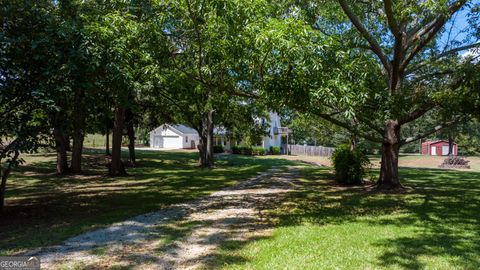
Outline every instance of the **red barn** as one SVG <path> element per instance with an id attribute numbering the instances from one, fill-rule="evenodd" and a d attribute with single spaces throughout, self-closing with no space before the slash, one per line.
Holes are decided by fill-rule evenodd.
<path id="1" fill-rule="evenodd" d="M 449 144 L 447 140 L 438 140 L 436 141 L 427 141 L 422 143 L 421 154 L 428 155 L 432 155 L 443 156 L 448 155 L 449 149 Z M 454 143 L 453 148 L 453 155 L 457 155 L 458 152 L 456 143 Z"/>

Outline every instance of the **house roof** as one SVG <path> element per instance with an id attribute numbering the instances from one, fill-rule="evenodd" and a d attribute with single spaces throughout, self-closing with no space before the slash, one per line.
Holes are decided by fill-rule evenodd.
<path id="1" fill-rule="evenodd" d="M 179 132 L 183 134 L 198 134 L 198 132 L 194 129 L 185 125 L 181 124 L 177 124 L 173 125 L 167 125 Z"/>
<path id="2" fill-rule="evenodd" d="M 156 130 L 161 128 L 165 129 L 166 127 L 170 128 L 176 133 L 180 135 L 187 134 L 194 134 L 198 135 L 198 132 L 194 129 L 186 125 L 182 124 L 165 124 L 155 129 Z M 217 135 L 226 135 L 228 132 L 226 128 L 222 126 L 219 126 L 214 128 L 214 134 Z"/>

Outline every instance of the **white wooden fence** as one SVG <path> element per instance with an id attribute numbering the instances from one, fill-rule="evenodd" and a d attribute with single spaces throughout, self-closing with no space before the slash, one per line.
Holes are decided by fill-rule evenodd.
<path id="1" fill-rule="evenodd" d="M 300 145 L 293 145 L 289 144 L 288 147 L 289 150 L 291 155 L 295 155 L 316 156 L 331 156 L 335 148 L 331 147 L 316 146 Z"/>

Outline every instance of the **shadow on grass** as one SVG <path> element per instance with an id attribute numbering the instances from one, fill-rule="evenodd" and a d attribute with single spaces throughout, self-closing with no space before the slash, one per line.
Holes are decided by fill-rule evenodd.
<path id="1" fill-rule="evenodd" d="M 78 176 L 72 175 L 60 176 L 54 175 L 55 156 L 51 154 L 34 155 L 28 158 L 26 165 L 21 167 L 13 173 L 7 185 L 6 215 L 0 220 L 0 254 L 8 254 L 14 252 L 58 243 L 74 235 L 140 214 L 154 211 L 172 204 L 183 202 L 203 196 L 269 169 L 274 166 L 285 166 L 293 163 L 286 160 L 229 155 L 217 156 L 215 170 L 201 169 L 197 166 L 198 153 L 189 152 L 138 151 L 138 160 L 142 166 L 128 169 L 129 176 L 112 178 L 105 175 L 106 171 L 101 150 L 87 150 L 84 160 L 84 168 L 88 169 L 87 174 Z"/>
<path id="2" fill-rule="evenodd" d="M 107 229 L 80 236 L 74 240 L 82 244 L 72 244 L 71 248 L 50 252 L 60 254 L 66 258 L 71 258 L 74 253 L 80 251 L 93 251 L 93 254 L 99 254 L 113 259 L 104 261 L 113 261 L 122 265 L 139 268 L 190 268 L 199 263 L 205 263 L 211 260 L 215 261 L 216 256 L 210 256 L 208 251 L 224 242 L 237 247 L 242 243 L 263 239 L 262 237 L 250 235 L 252 229 L 258 230 L 268 228 L 271 223 L 268 219 L 262 218 L 262 212 L 272 209 L 277 205 L 275 201 L 287 194 L 283 191 L 289 190 L 288 180 L 291 174 L 280 175 L 269 178 L 256 178 L 232 189 L 228 189 L 213 196 L 209 196 L 193 202 L 180 204 L 174 208 L 170 207 L 165 211 L 156 212 L 152 215 L 145 215 L 125 223 L 116 225 L 114 230 Z M 95 249 L 96 246 L 114 247 L 120 243 L 124 243 L 134 241 L 133 246 L 129 245 L 124 250 L 106 249 Z M 171 222 L 172 214 L 177 218 L 182 218 Z M 252 188 L 261 192 L 261 193 L 252 192 Z M 189 216 L 190 211 L 193 211 L 193 216 Z M 89 239 L 99 239 L 93 242 Z M 150 263 L 153 267 L 147 267 Z M 176 241 L 182 239 L 181 243 Z"/>
<path id="3" fill-rule="evenodd" d="M 84 178 L 71 176 L 61 177 L 53 175 L 53 160 L 37 161 L 22 169 L 12 177 L 9 194 L 10 219 L 0 221 L 0 248 L 14 250 L 37 247 L 56 243 L 72 235 L 136 215 L 202 196 L 274 166 L 285 166 L 293 163 L 286 160 L 237 156 L 218 156 L 216 170 L 203 170 L 196 167 L 197 154 L 181 152 L 145 152 L 138 153 L 143 167 L 129 169 L 129 177 L 111 178 L 103 176 L 104 166 L 91 164 L 93 173 Z M 410 269 L 422 269 L 430 266 L 426 260 L 438 258 L 449 261 L 446 265 L 466 269 L 480 269 L 480 173 L 475 172 L 435 169 L 401 168 L 402 181 L 412 189 L 404 194 L 382 194 L 370 192 L 361 187 L 339 187 L 333 184 L 329 169 L 308 167 L 304 172 L 304 176 L 298 180 L 299 188 L 286 197 L 269 219 L 278 220 L 277 226 L 291 227 L 304 224 L 325 225 L 339 225 L 357 221 L 367 226 L 394 226 L 401 229 L 414 226 L 414 233 L 375 240 L 372 244 L 382 250 L 372 263 L 377 268 L 400 267 Z M 225 264 L 246 265 L 250 259 L 238 252 L 259 237 L 241 240 L 227 239 L 217 252 L 208 258 L 208 268 L 218 268 Z M 164 228 L 164 246 L 188 234 L 196 224 L 188 224 L 175 228 Z M 133 265 L 144 256 L 132 254 L 127 260 Z M 165 251 L 161 245 L 157 252 Z M 159 256 L 152 255 L 152 260 Z"/>
<path id="4" fill-rule="evenodd" d="M 319 168 L 310 168 L 305 170 L 303 179 L 299 179 L 300 188 L 290 194 L 285 205 L 280 204 L 274 216 L 279 219 L 278 227 L 292 227 L 305 224 L 320 225 L 341 225 L 354 222 L 370 226 L 384 226 L 395 227 L 394 231 L 408 229 L 414 231 L 396 236 L 384 237 L 379 240 L 372 240 L 371 244 L 379 250 L 380 254 L 368 260 L 376 268 L 387 268 L 424 269 L 429 267 L 429 263 L 440 265 L 444 264 L 446 268 L 453 266 L 463 269 L 480 269 L 480 173 L 475 172 L 434 169 L 402 168 L 401 173 L 403 181 L 410 189 L 404 194 L 384 194 L 372 192 L 363 187 L 339 187 L 334 184 L 329 169 Z M 224 264 L 247 265 L 248 258 L 228 258 L 240 254 L 245 242 L 237 246 L 233 245 L 227 250 L 219 252 L 217 268 Z M 348 238 L 355 238 L 359 231 L 350 231 Z M 337 266 L 341 268 L 342 261 L 338 261 Z M 325 250 L 319 252 L 329 252 Z"/>

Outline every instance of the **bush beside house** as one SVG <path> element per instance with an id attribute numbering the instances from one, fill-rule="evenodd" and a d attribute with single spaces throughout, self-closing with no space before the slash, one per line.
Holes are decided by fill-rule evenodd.
<path id="1" fill-rule="evenodd" d="M 259 147 L 255 147 L 243 145 L 239 146 L 233 146 L 232 149 L 232 153 L 234 154 L 247 155 L 251 156 L 252 155 L 264 155 L 268 152 L 267 151 L 265 148 Z"/>
<path id="2" fill-rule="evenodd" d="M 281 148 L 278 146 L 274 146 L 270 147 L 270 153 L 273 155 L 280 155 L 281 153 Z"/>
<path id="3" fill-rule="evenodd" d="M 260 155 L 262 156 L 267 154 L 267 150 L 265 148 L 261 147 L 253 147 L 252 150 L 252 154 L 255 155 Z"/>

